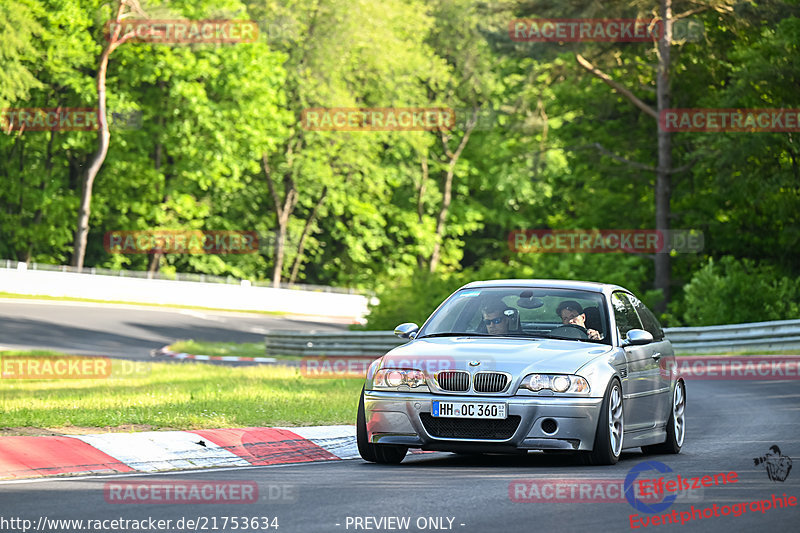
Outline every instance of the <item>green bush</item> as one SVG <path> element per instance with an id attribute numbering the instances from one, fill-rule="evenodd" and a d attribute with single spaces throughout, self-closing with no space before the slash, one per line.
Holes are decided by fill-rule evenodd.
<path id="1" fill-rule="evenodd" d="M 411 278 L 392 280 L 382 283 L 375 289 L 379 304 L 370 306 L 366 326 L 355 326 L 350 329 L 391 330 L 401 322 L 414 322 L 421 325 L 444 300 L 448 296 L 458 288 L 472 281 L 499 279 L 561 279 L 594 281 L 619 284 L 632 291 L 651 308 L 662 298 L 660 291 L 644 290 L 649 274 L 647 261 L 634 256 L 619 254 L 533 254 L 523 257 L 526 263 L 515 257 L 508 262 L 493 260 L 483 261 L 478 268 L 461 270 L 456 272 L 430 274 L 426 271 L 420 271 Z"/>
<path id="2" fill-rule="evenodd" d="M 690 282 L 685 286 L 683 300 L 672 304 L 671 309 L 684 326 L 701 326 L 779 320 L 800 318 L 800 280 L 784 276 L 772 265 L 759 265 L 751 260 L 724 256 L 717 263 L 712 259 L 694 274 Z"/>
<path id="3" fill-rule="evenodd" d="M 370 304 L 367 318 L 368 324 L 362 329 L 375 330 L 392 330 L 399 324 L 405 322 L 414 322 L 421 325 L 444 300 L 448 296 L 466 282 L 462 282 L 462 276 L 434 274 L 426 272 L 421 272 L 416 276 L 386 284 L 377 290 L 376 295 L 380 303 L 376 305 Z"/>

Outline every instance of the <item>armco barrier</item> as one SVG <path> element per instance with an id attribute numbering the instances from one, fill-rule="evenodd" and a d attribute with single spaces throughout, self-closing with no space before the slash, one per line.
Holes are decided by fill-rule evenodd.
<path id="1" fill-rule="evenodd" d="M 370 356 L 379 357 L 395 347 L 409 341 L 397 337 L 390 331 L 359 331 L 330 333 L 323 332 L 271 331 L 266 336 L 266 355 L 333 356 Z"/>
<path id="2" fill-rule="evenodd" d="M 672 343 L 676 353 L 718 353 L 760 350 L 800 350 L 800 320 L 781 321 L 700 327 L 687 327 L 665 328 L 666 336 Z M 395 347 L 408 341 L 395 337 L 391 331 L 359 331 L 335 333 L 298 332 L 294 331 L 273 331 L 266 335 L 266 349 L 268 355 L 333 356 L 370 356 L 379 357 Z"/>
<path id="3" fill-rule="evenodd" d="M 761 350 L 766 351 L 800 349 L 800 320 L 777 321 L 714 326 L 700 327 L 687 327 L 665 328 L 665 333 L 677 352 L 706 353 L 716 352 Z"/>

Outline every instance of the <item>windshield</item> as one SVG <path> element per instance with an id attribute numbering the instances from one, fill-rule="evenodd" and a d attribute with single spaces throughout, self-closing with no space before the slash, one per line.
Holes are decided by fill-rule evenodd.
<path id="1" fill-rule="evenodd" d="M 609 344 L 610 340 L 606 307 L 601 293 L 569 289 L 508 287 L 461 289 L 451 296 L 429 319 L 416 338 L 465 335 L 538 338 L 557 338 Z"/>

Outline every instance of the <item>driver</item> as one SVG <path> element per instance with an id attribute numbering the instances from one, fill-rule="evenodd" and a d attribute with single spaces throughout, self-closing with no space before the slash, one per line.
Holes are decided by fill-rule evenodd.
<path id="1" fill-rule="evenodd" d="M 578 326 L 585 331 L 590 339 L 595 340 L 601 340 L 602 337 L 598 331 L 593 329 L 586 329 L 585 322 L 586 317 L 581 306 L 577 301 L 562 301 L 558 306 L 556 310 L 564 325 L 573 325 Z"/>
<path id="2" fill-rule="evenodd" d="M 482 310 L 482 317 L 483 323 L 486 327 L 488 335 L 506 335 L 509 331 L 509 323 L 510 317 L 504 313 L 507 307 L 502 301 L 494 301 L 483 306 Z"/>

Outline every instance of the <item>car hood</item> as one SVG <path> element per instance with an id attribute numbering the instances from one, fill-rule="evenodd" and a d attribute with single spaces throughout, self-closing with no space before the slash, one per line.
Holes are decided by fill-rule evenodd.
<path id="1" fill-rule="evenodd" d="M 567 340 L 549 339 L 494 338 L 471 337 L 442 337 L 415 340 L 392 350 L 384 356 L 381 367 L 386 368 L 415 368 L 432 374 L 440 370 L 454 369 L 459 370 L 499 370 L 516 376 L 533 372 L 538 373 L 573 373 L 593 359 L 612 351 L 612 346 Z"/>

